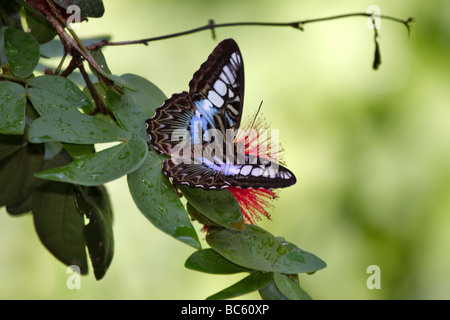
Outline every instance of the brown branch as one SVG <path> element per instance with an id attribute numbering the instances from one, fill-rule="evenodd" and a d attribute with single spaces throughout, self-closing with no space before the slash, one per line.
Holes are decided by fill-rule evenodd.
<path id="1" fill-rule="evenodd" d="M 80 56 L 78 55 L 74 55 L 71 60 L 68 66 L 60 75 L 60 76 L 65 77 L 69 76 L 73 71 L 83 65 L 83 62 Z"/>
<path id="2" fill-rule="evenodd" d="M 304 25 L 319 22 L 354 17 L 372 17 L 373 14 L 369 13 L 351 13 L 349 14 L 337 15 L 333 16 L 313 19 L 303 20 L 292 22 L 282 23 L 260 22 L 241 22 L 229 23 L 215 24 L 213 20 L 209 20 L 208 24 L 203 26 L 185 31 L 170 34 L 161 36 L 136 40 L 113 42 L 107 40 L 103 40 L 97 43 L 92 44 L 87 47 L 90 50 L 98 49 L 104 46 L 116 46 L 123 45 L 142 44 L 146 45 L 150 42 L 172 38 L 191 34 L 211 29 L 212 33 L 214 39 L 216 34 L 214 32 L 216 28 L 242 26 L 257 26 L 280 27 L 290 27 L 304 31 L 303 30 Z M 411 17 L 405 20 L 385 15 L 379 15 L 381 19 L 389 20 L 403 24 L 410 33 L 410 24 L 414 21 Z"/>
<path id="3" fill-rule="evenodd" d="M 100 96 L 94 85 L 90 79 L 89 76 L 86 71 L 83 64 L 79 67 L 79 69 L 81 74 L 87 86 L 87 87 L 91 94 L 93 100 L 94 100 L 96 107 L 92 114 L 103 113 L 101 114 L 110 115 L 114 120 L 114 116 L 106 106 Z"/>

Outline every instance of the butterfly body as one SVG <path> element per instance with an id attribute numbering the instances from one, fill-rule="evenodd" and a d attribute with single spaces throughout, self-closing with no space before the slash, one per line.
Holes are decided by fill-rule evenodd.
<path id="1" fill-rule="evenodd" d="M 296 182 L 295 176 L 287 168 L 259 157 L 252 157 L 247 154 L 241 154 L 240 159 L 234 152 L 231 156 L 227 152 L 230 146 L 234 149 L 236 142 L 233 135 L 227 135 L 239 129 L 242 113 L 244 89 L 244 73 L 242 55 L 235 41 L 231 39 L 227 39 L 218 44 L 207 60 L 193 76 L 189 84 L 189 92 L 184 91 L 173 95 L 158 108 L 152 118 L 147 120 L 147 131 L 150 136 L 153 147 L 160 153 L 172 156 L 163 162 L 162 171 L 171 179 L 174 184 L 180 184 L 207 189 L 220 189 L 230 187 L 262 189 L 280 188 L 290 186 Z M 174 153 L 180 156 L 174 158 Z"/>

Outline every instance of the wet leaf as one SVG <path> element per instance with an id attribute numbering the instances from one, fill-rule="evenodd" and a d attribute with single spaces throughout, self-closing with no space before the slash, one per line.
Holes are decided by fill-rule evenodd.
<path id="1" fill-rule="evenodd" d="M 81 91 L 77 85 L 70 80 L 66 78 L 58 76 L 40 76 L 30 80 L 27 94 L 33 106 L 40 115 L 43 116 L 49 114 L 60 114 L 69 112 L 74 113 L 79 113 L 78 108 L 82 109 L 90 107 L 90 102 L 86 95 Z"/>
<path id="2" fill-rule="evenodd" d="M 66 114 L 51 114 L 38 118 L 31 124 L 29 132 L 29 141 L 33 143 L 41 143 L 49 141 L 57 141 L 75 144 L 90 144 L 111 142 L 118 141 L 126 141 L 132 137 L 128 132 L 113 124 L 99 118 L 80 113 L 70 113 Z"/>
<path id="3" fill-rule="evenodd" d="M 112 91 L 107 91 L 107 98 L 109 109 L 111 110 L 120 126 L 129 132 L 133 137 L 139 137 L 146 141 L 150 141 L 149 136 L 146 131 L 146 126 L 145 121 L 146 117 L 142 109 L 138 106 L 129 98 L 127 93 L 121 95 Z"/>
<path id="4" fill-rule="evenodd" d="M 195 252 L 187 259 L 185 263 L 185 267 L 194 270 L 207 273 L 216 274 L 232 274 L 242 272 L 247 272 L 251 270 L 239 266 L 225 259 L 217 253 L 212 249 L 208 248 L 208 249 L 199 250 Z"/>
<path id="5" fill-rule="evenodd" d="M 164 158 L 153 152 L 149 151 L 145 160 L 141 167 L 136 171 L 128 175 L 128 183 L 130 191 L 134 201 L 139 209 L 152 224 L 159 229 L 177 239 L 197 249 L 201 247 L 197 235 L 181 202 L 175 190 L 166 176 L 161 171 L 161 165 Z"/>
<path id="6" fill-rule="evenodd" d="M 25 116 L 26 102 L 25 89 L 20 85 L 16 83 L 5 81 L 0 82 L 0 133 L 11 134 L 23 134 L 25 126 Z"/>
<path id="7" fill-rule="evenodd" d="M 113 218 L 111 205 L 105 186 L 86 187 L 82 186 L 75 186 L 75 201 L 76 207 L 90 222 L 83 228 L 86 245 L 89 251 L 89 255 L 94 271 L 96 279 L 99 280 L 104 276 L 112 260 L 114 252 L 114 240 L 112 226 Z"/>
<path id="8" fill-rule="evenodd" d="M 128 98 L 141 108 L 141 110 L 145 113 L 146 119 L 151 117 L 154 115 L 157 108 L 162 105 L 166 98 L 165 94 L 155 85 L 151 82 L 144 78 L 137 75 L 131 74 L 124 74 L 119 77 L 126 86 L 127 86 L 124 91 Z"/>
<path id="9" fill-rule="evenodd" d="M 228 189 L 218 190 L 205 190 L 198 188 L 193 188 L 179 184 L 179 188 L 190 204 L 203 215 L 210 219 L 219 225 L 236 230 L 243 230 L 244 226 L 244 222 L 241 209 L 236 199 Z"/>
<path id="10" fill-rule="evenodd" d="M 78 265 L 82 274 L 87 273 L 87 263 L 85 247 L 85 242 L 83 234 L 84 220 L 82 214 L 81 216 L 75 206 L 73 185 L 57 182 L 45 182 L 34 192 L 32 208 L 35 229 L 43 245 L 59 260 L 67 265 Z"/>
<path id="11" fill-rule="evenodd" d="M 17 29 L 8 28 L 5 32 L 4 37 L 5 54 L 7 58 L 12 73 L 18 77 L 25 78 L 31 75 L 39 62 L 40 54 L 38 41 L 32 35 Z"/>
<path id="12" fill-rule="evenodd" d="M 227 229 L 217 230 L 211 230 L 205 239 L 212 248 L 226 259 L 238 265 L 251 269 L 269 272 L 278 272 L 291 274 L 298 273 L 307 273 L 316 271 L 325 267 L 326 263 L 314 255 L 299 248 L 281 238 L 277 238 L 261 228 L 253 225 L 246 225 L 244 232 Z"/>
<path id="13" fill-rule="evenodd" d="M 88 186 L 101 185 L 119 178 L 136 170 L 141 166 L 146 156 L 148 148 L 146 142 L 141 139 L 136 138 L 96 153 L 84 156 L 81 156 L 66 166 L 52 169 L 37 173 L 35 176 L 42 179 L 66 182 Z"/>

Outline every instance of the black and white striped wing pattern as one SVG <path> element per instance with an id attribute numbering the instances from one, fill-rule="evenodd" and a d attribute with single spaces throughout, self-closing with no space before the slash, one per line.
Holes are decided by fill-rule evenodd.
<path id="1" fill-rule="evenodd" d="M 231 39 L 226 39 L 217 46 L 210 55 L 207 60 L 194 75 L 189 84 L 189 94 L 193 103 L 202 116 L 206 119 L 208 129 L 214 128 L 220 130 L 225 135 L 225 129 L 238 129 L 241 121 L 244 95 L 244 71 L 242 55 L 235 41 Z"/>
<path id="2" fill-rule="evenodd" d="M 231 39 L 226 39 L 217 45 L 206 61 L 194 75 L 189 84 L 189 92 L 182 92 L 174 95 L 165 101 L 163 105 L 157 109 L 154 116 L 146 121 L 148 134 L 155 149 L 162 154 L 170 155 L 174 148 L 179 143 L 178 139 L 172 140 L 172 135 L 175 130 L 181 129 L 189 132 L 192 143 L 210 129 L 216 129 L 226 137 L 226 129 L 238 130 L 241 121 L 244 93 L 244 72 L 242 55 L 235 41 Z M 190 151 L 191 163 L 179 162 L 172 158 L 164 161 L 162 171 L 176 184 L 183 184 L 193 187 L 200 187 L 206 189 L 219 189 L 231 186 L 243 188 L 262 188 L 267 189 L 287 187 L 295 183 L 296 179 L 292 172 L 280 165 L 274 166 L 269 163 L 258 162 L 253 164 L 242 164 L 226 163 L 224 159 L 220 160 L 204 157 L 195 153 L 193 146 Z M 201 133 L 195 128 L 199 123 L 201 127 Z"/>

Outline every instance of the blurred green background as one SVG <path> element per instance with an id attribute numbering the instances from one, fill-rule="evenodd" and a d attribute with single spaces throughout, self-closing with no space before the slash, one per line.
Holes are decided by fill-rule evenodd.
<path id="1" fill-rule="evenodd" d="M 300 275 L 302 286 L 314 299 L 450 299 L 450 233 L 450 5 L 449 1 L 391 0 L 377 1 L 269 0 L 127 1 L 106 0 L 104 18 L 92 19 L 76 31 L 80 36 L 111 35 L 115 41 L 138 39 L 181 31 L 202 25 L 212 18 L 218 23 L 242 21 L 286 22 L 354 12 L 365 12 L 369 5 L 379 5 L 381 13 L 405 19 L 411 16 L 416 19 L 410 37 L 402 24 L 383 20 L 379 32 L 383 64 L 377 72 L 372 70 L 374 46 L 373 31 L 367 28 L 365 18 L 352 18 L 306 25 L 304 32 L 288 28 L 260 27 L 237 27 L 216 29 L 217 41 L 212 41 L 210 31 L 144 45 L 109 47 L 103 51 L 114 74 L 134 73 L 149 79 L 169 95 L 187 89 L 192 75 L 220 40 L 231 37 L 237 41 L 244 57 L 246 84 L 244 117 L 253 114 L 263 99 L 263 113 L 273 128 L 279 128 L 287 165 L 297 176 L 297 185 L 281 191 L 272 211 L 272 221 L 261 221 L 261 227 L 324 259 L 329 266 L 313 275 Z M 15 218 L 0 210 L 0 299 L 202 299 L 240 280 L 244 275 L 225 276 L 204 274 L 184 269 L 184 261 L 194 250 L 159 231 L 140 214 L 129 195 L 125 178 L 108 185 L 114 208 L 115 255 L 111 266 L 104 279 L 97 283 L 92 273 L 81 278 L 81 290 L 68 290 L 66 267 L 52 257 L 40 243 L 34 230 L 31 216 Z M 368 290 L 366 268 L 377 264 L 381 271 L 381 290 Z M 258 299 L 256 292 L 241 298 Z"/>

